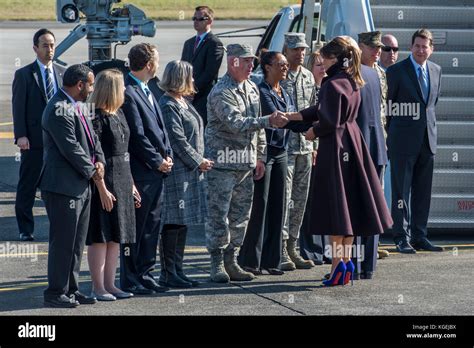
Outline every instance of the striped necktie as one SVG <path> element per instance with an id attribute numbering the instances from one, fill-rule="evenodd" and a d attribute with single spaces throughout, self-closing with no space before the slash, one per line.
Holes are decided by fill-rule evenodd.
<path id="1" fill-rule="evenodd" d="M 53 80 L 51 76 L 51 70 L 48 68 L 46 68 L 45 71 L 45 79 L 46 91 L 45 89 L 47 99 L 48 101 L 53 97 L 54 93 L 54 87 Z"/>
<path id="2" fill-rule="evenodd" d="M 429 90 L 428 81 L 425 71 L 425 69 L 422 69 L 424 68 L 420 66 L 418 69 L 419 71 L 418 81 L 419 81 L 425 103 L 428 101 Z"/>

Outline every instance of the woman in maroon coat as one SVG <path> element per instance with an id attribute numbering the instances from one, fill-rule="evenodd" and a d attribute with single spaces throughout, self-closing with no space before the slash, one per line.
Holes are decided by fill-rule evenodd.
<path id="1" fill-rule="evenodd" d="M 360 52 L 347 38 L 337 37 L 320 50 L 328 77 L 323 80 L 319 96 L 319 104 L 297 113 L 286 114 L 290 120 L 301 120 L 314 122 L 306 134 L 306 139 L 311 140 L 319 137 L 319 145 L 317 161 L 314 170 L 314 185 L 310 193 L 312 200 L 310 215 L 311 228 L 307 232 L 316 235 L 330 235 L 332 254 L 331 278 L 323 283 L 328 286 L 346 284 L 353 278 L 354 266 L 351 261 L 351 252 L 354 236 L 368 236 L 382 233 L 393 224 L 383 193 L 382 189 L 368 150 L 356 121 L 358 110 L 361 100 L 359 90 L 364 84 L 360 71 Z"/>

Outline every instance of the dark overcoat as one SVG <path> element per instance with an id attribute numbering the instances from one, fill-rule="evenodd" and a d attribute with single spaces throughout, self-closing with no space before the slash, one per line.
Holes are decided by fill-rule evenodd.
<path id="1" fill-rule="evenodd" d="M 310 193 L 312 201 L 310 216 L 311 227 L 306 233 L 321 235 L 367 236 L 381 233 L 393 224 L 384 196 L 381 185 L 368 150 L 356 121 L 361 100 L 359 88 L 338 63 L 329 69 L 321 87 L 318 104 L 301 112 L 305 121 L 313 121 L 313 129 L 315 134 L 319 139 L 319 146 L 316 164 L 314 168 L 314 184 Z"/>

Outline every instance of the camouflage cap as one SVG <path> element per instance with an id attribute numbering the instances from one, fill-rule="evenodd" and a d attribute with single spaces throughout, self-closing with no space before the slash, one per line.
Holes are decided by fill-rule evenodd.
<path id="1" fill-rule="evenodd" d="M 293 49 L 302 47 L 306 48 L 310 48 L 309 47 L 306 42 L 304 33 L 286 33 L 285 36 L 285 43 L 288 48 Z"/>
<path id="2" fill-rule="evenodd" d="M 374 47 L 383 47 L 384 45 L 381 40 L 382 33 L 379 31 L 372 31 L 374 32 L 370 32 L 360 33 L 358 35 L 358 43 L 362 43 L 369 46 Z"/>
<path id="3" fill-rule="evenodd" d="M 258 58 L 254 55 L 252 46 L 245 44 L 229 44 L 226 49 L 228 57 L 229 56 L 243 58 Z"/>

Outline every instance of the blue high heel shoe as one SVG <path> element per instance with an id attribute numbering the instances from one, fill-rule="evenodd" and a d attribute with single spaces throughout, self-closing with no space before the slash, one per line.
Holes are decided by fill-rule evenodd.
<path id="1" fill-rule="evenodd" d="M 355 266 L 351 260 L 350 260 L 345 264 L 346 268 L 346 272 L 344 276 L 344 281 L 343 285 L 345 285 L 349 283 L 349 279 L 351 281 L 351 285 L 353 285 L 353 280 L 354 276 Z"/>
<path id="2" fill-rule="evenodd" d="M 343 285 L 344 283 L 345 275 L 346 271 L 346 267 L 345 263 L 341 260 L 334 271 L 332 277 L 327 280 L 324 280 L 323 283 L 324 286 L 330 286 Z"/>

